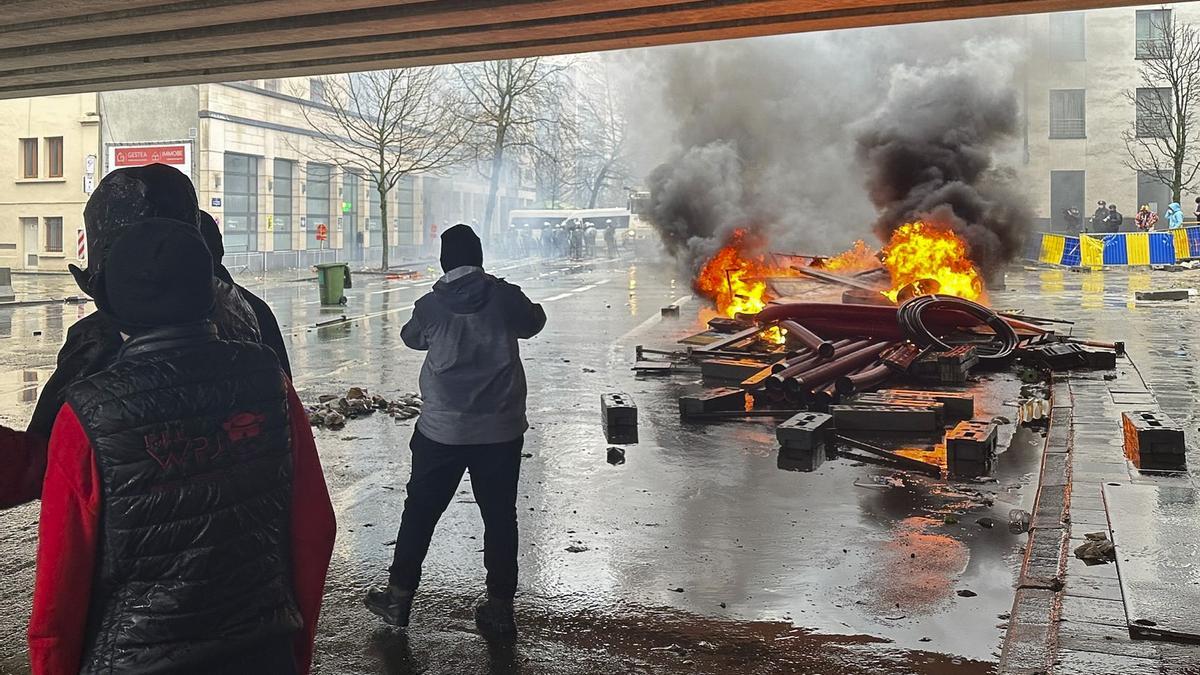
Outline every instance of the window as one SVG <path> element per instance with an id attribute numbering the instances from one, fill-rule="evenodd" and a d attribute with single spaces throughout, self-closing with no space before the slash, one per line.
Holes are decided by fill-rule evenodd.
<path id="1" fill-rule="evenodd" d="M 60 217 L 48 217 L 43 219 L 44 227 L 44 251 L 48 253 L 63 253 L 63 219 Z"/>
<path id="2" fill-rule="evenodd" d="M 316 237 L 319 224 L 328 227 L 330 220 L 330 183 L 331 169 L 329 165 L 310 162 L 306 166 L 306 245 L 308 249 L 325 248 L 330 248 L 329 241 L 318 241 Z"/>
<path id="3" fill-rule="evenodd" d="M 1070 90 L 1051 90 L 1049 105 L 1050 114 L 1049 125 L 1049 137 L 1053 139 L 1070 138 L 1085 138 L 1085 90 L 1079 89 Z"/>
<path id="4" fill-rule="evenodd" d="M 224 156 L 225 187 L 224 192 L 224 227 L 223 238 L 225 250 L 230 253 L 257 251 L 258 157 L 227 152 Z"/>
<path id="5" fill-rule="evenodd" d="M 361 250 L 365 243 L 365 236 L 358 221 L 360 196 L 361 177 L 357 173 L 348 170 L 343 173 L 342 185 L 343 189 L 342 202 L 339 206 L 339 212 L 342 216 L 344 236 L 343 245 L 351 249 L 354 253 L 354 259 L 361 259 Z"/>
<path id="6" fill-rule="evenodd" d="M 391 245 L 397 245 L 401 244 L 410 245 L 415 244 L 414 235 L 416 226 L 415 211 L 415 179 L 411 176 L 404 176 L 397 185 L 397 207 L 393 222 L 397 236 L 391 238 Z"/>
<path id="7" fill-rule="evenodd" d="M 1136 58 L 1140 59 L 1151 58 L 1162 58 L 1167 47 L 1167 34 L 1171 26 L 1171 9 L 1156 9 L 1154 10 L 1137 10 L 1136 15 Z"/>
<path id="8" fill-rule="evenodd" d="M 1084 13 L 1080 12 L 1050 14 L 1049 19 L 1049 51 L 1051 59 L 1057 61 L 1080 61 L 1085 60 L 1085 34 Z"/>
<path id="9" fill-rule="evenodd" d="M 310 86 L 310 100 L 319 103 L 324 103 L 326 99 L 325 82 L 319 78 L 310 78 L 309 82 Z"/>
<path id="10" fill-rule="evenodd" d="M 1171 121 L 1173 116 L 1172 95 L 1170 88 L 1137 88 L 1135 96 L 1135 128 L 1137 137 L 1147 137 L 1162 138 L 1170 135 L 1172 126 Z"/>
<path id="11" fill-rule="evenodd" d="M 282 159 L 274 159 L 273 195 L 273 249 L 277 251 L 291 250 L 293 246 L 292 239 L 292 203 L 294 162 Z"/>
<path id="12" fill-rule="evenodd" d="M 48 177 L 59 178 L 63 176 L 63 137 L 49 137 L 45 139 L 46 152 L 48 167 Z"/>
<path id="13" fill-rule="evenodd" d="M 381 211 L 378 185 L 376 180 L 373 178 L 367 181 L 368 203 L 369 209 L 367 223 L 367 229 L 372 232 L 376 232 L 380 231 L 381 215 Z M 375 246 L 379 244 L 379 237 L 372 235 L 371 245 Z"/>
<path id="14" fill-rule="evenodd" d="M 36 178 L 39 176 L 38 153 L 38 139 L 34 138 L 20 139 L 22 170 L 21 175 L 23 179 Z"/>

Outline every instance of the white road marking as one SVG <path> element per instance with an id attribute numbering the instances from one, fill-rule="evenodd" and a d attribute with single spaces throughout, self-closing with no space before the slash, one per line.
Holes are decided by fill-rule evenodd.
<path id="1" fill-rule="evenodd" d="M 539 302 L 543 303 L 554 302 L 571 296 L 574 292 L 568 292 L 549 297 L 544 299 Z"/>

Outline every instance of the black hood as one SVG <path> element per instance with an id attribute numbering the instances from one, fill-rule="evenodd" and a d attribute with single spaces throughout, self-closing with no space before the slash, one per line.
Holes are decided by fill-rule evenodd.
<path id="1" fill-rule="evenodd" d="M 433 287 L 433 291 L 446 306 L 451 311 L 457 314 L 472 314 L 477 312 L 486 305 L 497 283 L 497 279 L 482 270 L 476 270 L 452 281 L 439 280 Z"/>
<path id="2" fill-rule="evenodd" d="M 153 164 L 145 166 L 117 169 L 105 176 L 91 195 L 84 209 L 84 221 L 87 239 L 88 267 L 85 271 L 71 265 L 70 269 L 82 291 L 91 296 L 94 277 L 104 268 L 110 246 L 124 230 L 135 223 L 151 218 L 169 218 L 199 228 L 200 217 L 196 193 L 189 178 L 177 169 L 163 164 Z"/>

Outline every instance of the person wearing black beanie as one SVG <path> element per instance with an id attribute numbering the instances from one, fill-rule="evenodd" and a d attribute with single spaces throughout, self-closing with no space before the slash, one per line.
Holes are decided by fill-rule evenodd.
<path id="1" fill-rule="evenodd" d="M 272 350 L 257 342 L 223 340 L 210 318 L 218 305 L 209 250 L 195 225 L 171 219 L 150 218 L 128 225 L 111 244 L 106 262 L 91 285 L 99 311 L 120 331 L 123 345 L 105 368 L 68 386 L 49 439 L 39 530 L 33 605 L 28 632 L 30 662 L 35 673 L 143 672 L 148 664 L 169 664 L 171 672 L 308 673 L 336 525 L 308 416 Z"/>
<path id="2" fill-rule="evenodd" d="M 428 352 L 419 377 L 424 404 L 411 441 L 412 469 L 388 583 L 368 591 L 364 601 L 368 609 L 393 626 L 407 626 L 424 559 L 440 516 L 467 470 L 485 525 L 484 561 L 487 572 L 487 598 L 475 608 L 476 623 L 483 634 L 510 639 L 517 631 L 512 604 L 517 582 L 517 539 L 516 498 L 526 420 L 526 379 L 520 357 L 519 340 L 531 338 L 543 329 L 547 318 L 541 306 L 530 301 L 520 288 L 484 272 L 481 240 L 469 226 L 460 223 L 442 233 L 440 262 L 445 274 L 426 295 L 416 301 L 410 321 L 401 330 L 402 339 L 409 348 Z"/>
<path id="3" fill-rule="evenodd" d="M 472 228 L 465 224 L 457 224 L 444 232 L 441 236 L 441 246 L 440 261 L 443 272 L 447 273 L 459 267 L 483 267 L 483 255 L 481 241 Z"/>
<path id="4" fill-rule="evenodd" d="M 80 289 L 94 298 L 96 281 L 105 269 L 113 242 L 130 226 L 150 219 L 167 218 L 200 232 L 201 217 L 195 191 L 189 178 L 177 169 L 162 164 L 116 169 L 104 177 L 89 198 L 84 210 L 84 221 L 87 237 L 87 269 L 68 266 Z M 121 345 L 120 332 L 104 312 L 95 312 L 72 324 L 59 352 L 55 370 L 42 388 L 27 431 L 44 440 L 49 436 L 55 417 L 63 402 L 63 392 L 67 386 L 104 368 L 112 361 Z M 217 297 L 212 318 L 222 339 L 264 341 L 256 309 L 230 284 L 215 280 Z M 35 481 L 17 503 L 36 498 L 40 483 Z M 286 362 L 281 337 L 272 345 L 282 362 Z M 140 260 L 135 265 L 146 266 L 149 260 Z"/>
<path id="5" fill-rule="evenodd" d="M 212 257 L 198 231 L 185 223 L 165 218 L 151 218 L 127 227 L 110 248 L 106 267 L 98 274 L 92 286 L 97 307 L 126 335 L 136 335 L 155 328 L 186 326 L 206 321 L 213 312 L 215 301 Z"/>

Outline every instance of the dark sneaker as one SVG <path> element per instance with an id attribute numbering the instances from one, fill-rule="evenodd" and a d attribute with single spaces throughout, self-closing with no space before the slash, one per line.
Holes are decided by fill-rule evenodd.
<path id="1" fill-rule="evenodd" d="M 397 627 L 408 627 L 413 597 L 413 592 L 401 589 L 392 585 L 385 585 L 368 590 L 364 599 L 365 606 L 373 613 L 380 617 L 384 622 Z"/>
<path id="2" fill-rule="evenodd" d="M 476 624 L 481 633 L 488 637 L 510 639 L 515 637 L 517 632 L 512 601 L 490 597 L 475 606 L 475 616 Z"/>

